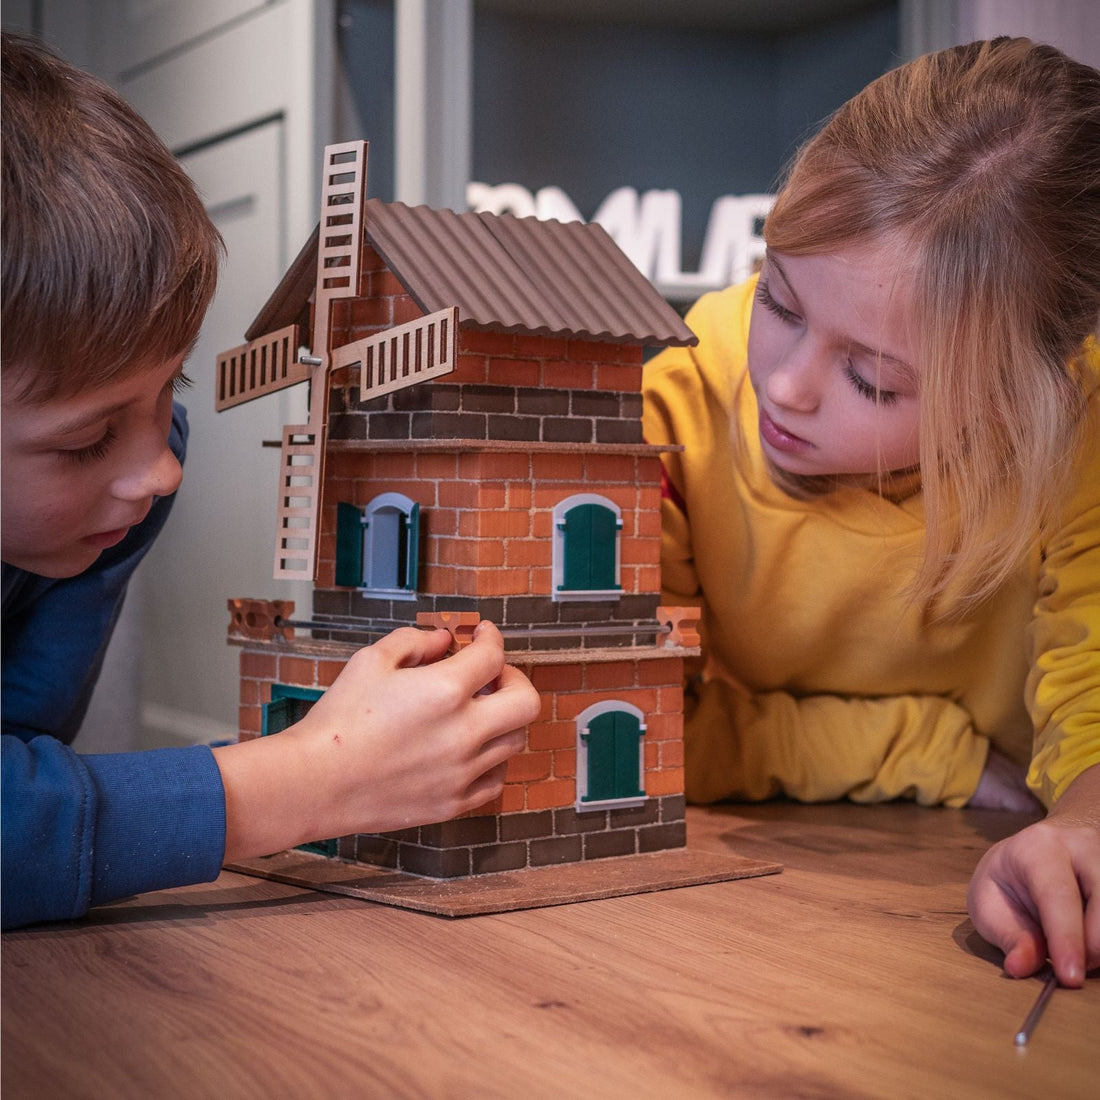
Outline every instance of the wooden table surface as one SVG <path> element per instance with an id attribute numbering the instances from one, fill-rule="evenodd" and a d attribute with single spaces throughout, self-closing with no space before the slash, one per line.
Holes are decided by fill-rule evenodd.
<path id="1" fill-rule="evenodd" d="M 716 1097 L 1063 1098 L 1100 1096 L 1100 981 L 1055 993 L 1029 1047 L 1017 1050 L 1012 1039 L 1040 989 L 1039 980 L 1008 980 L 965 916 L 967 876 L 988 843 L 1020 826 L 1020 817 L 990 812 L 930 810 L 908 805 L 809 807 L 781 804 L 688 811 L 690 845 L 784 862 L 780 875 L 544 909 L 452 920 L 225 873 L 216 883 L 155 893 L 98 909 L 84 921 L 10 932 L 2 937 L 2 1087 L 5 1100 L 23 1097 L 624 1097 Z"/>

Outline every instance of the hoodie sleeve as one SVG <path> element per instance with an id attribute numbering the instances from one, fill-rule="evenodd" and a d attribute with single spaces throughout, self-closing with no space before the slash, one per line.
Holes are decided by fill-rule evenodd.
<path id="1" fill-rule="evenodd" d="M 2 921 L 5 928 L 40 920 L 76 918 L 92 906 L 130 893 L 216 878 L 224 846 L 224 792 L 212 753 L 204 747 L 82 757 L 68 747 L 83 718 L 132 574 L 166 521 L 172 497 L 157 500 L 147 518 L 117 547 L 105 552 L 87 572 L 56 582 L 4 567 L 3 731 L 0 806 L 2 813 Z M 183 408 L 176 406 L 169 444 L 182 462 L 188 432 Z"/>
<path id="2" fill-rule="evenodd" d="M 1081 772 L 1100 764 L 1100 445 L 1100 347 L 1090 340 L 1083 366 L 1091 375 L 1093 385 L 1073 493 L 1062 508 L 1058 527 L 1044 542 L 1038 597 L 1031 629 L 1032 666 L 1027 685 L 1027 700 L 1035 728 L 1035 743 L 1028 783 L 1049 808 Z"/>

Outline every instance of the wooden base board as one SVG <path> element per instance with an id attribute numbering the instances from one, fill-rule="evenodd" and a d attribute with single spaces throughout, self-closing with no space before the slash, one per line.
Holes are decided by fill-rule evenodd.
<path id="1" fill-rule="evenodd" d="M 272 856 L 225 864 L 225 869 L 294 885 L 449 917 L 459 917 L 565 904 L 778 873 L 783 865 L 743 857 L 681 848 L 649 853 L 450 879 L 436 879 L 329 858 L 307 852 L 285 851 Z"/>

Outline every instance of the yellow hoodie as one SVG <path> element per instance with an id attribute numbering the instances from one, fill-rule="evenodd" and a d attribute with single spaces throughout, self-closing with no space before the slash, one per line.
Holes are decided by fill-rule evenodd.
<path id="1" fill-rule="evenodd" d="M 964 805 L 977 787 L 990 742 L 1022 765 L 1031 760 L 1029 783 L 1049 807 L 1078 773 L 1100 761 L 1100 445 L 1089 447 L 1061 525 L 999 594 L 958 620 L 930 624 L 903 596 L 923 551 L 923 504 L 919 492 L 896 504 L 867 490 L 846 488 L 806 502 L 792 499 L 771 482 L 759 443 L 756 402 L 746 371 L 746 344 L 755 280 L 703 298 L 687 317 L 700 345 L 661 352 L 644 370 L 646 441 L 684 445 L 664 458 L 670 487 L 663 504 L 663 583 L 669 603 L 697 603 L 703 608 L 704 668 L 689 700 L 685 733 L 688 799 L 765 798 L 782 793 L 807 802 L 845 797 L 864 802 L 907 796 L 925 804 Z M 1100 395 L 1092 393 L 1088 439 L 1100 440 Z M 1100 354 L 1090 364 L 1100 376 Z"/>

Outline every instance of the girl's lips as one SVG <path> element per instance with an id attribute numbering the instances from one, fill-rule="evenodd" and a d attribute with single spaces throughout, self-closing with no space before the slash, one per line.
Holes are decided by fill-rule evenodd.
<path id="1" fill-rule="evenodd" d="M 801 453 L 813 449 L 813 445 L 806 440 L 791 433 L 776 423 L 761 406 L 759 413 L 759 429 L 761 437 L 768 445 L 777 450 L 787 453 Z"/>

